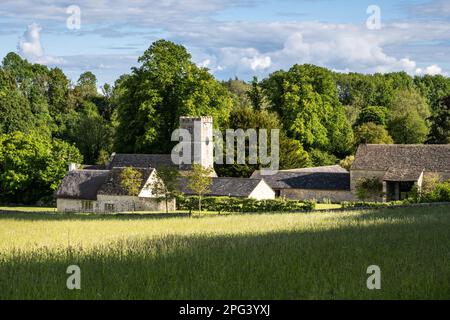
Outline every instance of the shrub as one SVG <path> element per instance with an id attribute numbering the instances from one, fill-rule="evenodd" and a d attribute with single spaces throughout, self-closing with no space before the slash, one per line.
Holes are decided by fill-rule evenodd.
<path id="1" fill-rule="evenodd" d="M 365 201 L 370 199 L 371 200 L 375 200 L 383 195 L 382 190 L 382 182 L 376 177 L 372 177 L 374 178 L 363 178 L 359 179 L 356 185 L 356 191 L 358 199 Z"/>
<path id="2" fill-rule="evenodd" d="M 362 201 L 358 202 L 342 202 L 340 206 L 344 209 L 351 208 L 370 208 L 383 207 L 387 207 L 401 205 L 408 203 L 408 201 L 404 200 L 406 201 L 401 201 L 381 202 L 366 202 Z"/>
<path id="3" fill-rule="evenodd" d="M 434 190 L 429 194 L 427 196 L 424 200 L 428 200 L 430 202 L 450 202 L 450 181 L 445 182 L 437 184 Z"/>
<path id="4" fill-rule="evenodd" d="M 203 209 L 209 211 L 217 211 L 219 214 L 225 212 L 239 212 L 243 213 L 260 212 L 278 212 L 301 211 L 311 211 L 315 209 L 316 203 L 313 201 L 288 201 L 279 199 L 263 200 L 250 199 L 246 198 L 216 197 L 207 197 L 203 199 Z M 177 196 L 177 208 L 180 210 L 188 210 L 191 212 L 197 208 L 198 201 L 198 197 L 191 197 Z"/>

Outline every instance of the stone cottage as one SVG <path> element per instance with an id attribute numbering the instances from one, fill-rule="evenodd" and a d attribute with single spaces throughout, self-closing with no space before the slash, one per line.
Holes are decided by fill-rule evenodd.
<path id="1" fill-rule="evenodd" d="M 139 211 L 160 211 L 165 210 L 165 203 L 157 201 L 157 195 L 152 193 L 151 185 L 155 178 L 155 169 L 151 168 L 136 168 L 142 175 L 139 195 L 135 197 L 129 196 L 127 192 L 120 184 L 120 174 L 124 168 L 115 167 L 110 170 L 73 170 L 68 173 L 63 180 L 56 193 L 57 199 L 57 207 L 58 211 L 69 212 L 116 212 Z M 173 200 L 169 205 L 170 210 L 175 210 L 175 204 Z"/>

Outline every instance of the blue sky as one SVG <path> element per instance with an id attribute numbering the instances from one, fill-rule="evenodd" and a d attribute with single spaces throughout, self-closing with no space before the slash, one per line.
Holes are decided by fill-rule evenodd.
<path id="1" fill-rule="evenodd" d="M 138 65 L 137 59 L 153 41 L 163 38 L 185 45 L 192 54 L 194 62 L 209 69 L 219 80 L 235 76 L 247 80 L 254 75 L 263 77 L 279 69 L 286 69 L 296 63 L 311 63 L 327 67 L 336 71 L 373 73 L 404 70 L 412 75 L 433 74 L 450 75 L 450 0 L 417 0 L 413 1 L 395 0 L 227 0 L 165 0 L 155 1 L 133 0 L 76 0 L 72 1 L 24 0 L 7 0 L 0 3 L 0 53 L 2 57 L 11 51 L 17 52 L 31 61 L 61 67 L 72 80 L 76 81 L 80 73 L 89 70 L 97 75 L 100 85 L 106 82 L 113 83 L 121 74 L 129 72 L 131 67 Z M 67 29 L 66 22 L 70 15 L 66 11 L 70 5 L 77 5 L 81 11 L 80 30 Z M 366 22 L 371 14 L 366 12 L 370 5 L 376 5 L 380 10 L 380 28 L 368 29 Z"/>

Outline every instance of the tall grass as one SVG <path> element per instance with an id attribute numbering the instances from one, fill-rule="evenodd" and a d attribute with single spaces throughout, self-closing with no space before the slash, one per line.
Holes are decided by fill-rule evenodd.
<path id="1" fill-rule="evenodd" d="M 183 217 L 127 217 L 30 214 L 0 215 L 0 298 L 51 299 L 332 299 L 394 299 L 401 298 L 432 299 L 448 299 L 450 295 L 450 206 L 421 208 L 335 213 L 244 215 L 189 218 Z M 81 290 L 67 290 L 65 269 L 73 263 L 81 267 Z M 368 290 L 366 286 L 366 268 L 374 264 L 381 267 L 382 290 Z"/>

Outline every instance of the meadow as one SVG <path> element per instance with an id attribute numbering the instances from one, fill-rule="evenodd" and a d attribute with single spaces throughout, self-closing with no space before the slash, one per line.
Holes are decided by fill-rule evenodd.
<path id="1" fill-rule="evenodd" d="M 282 214 L 208 215 L 188 217 L 184 214 L 162 215 L 96 215 L 16 212 L 0 214 L 0 299 L 426 299 L 450 299 L 450 204 L 427 208 L 404 208 L 338 212 L 322 212 Z M 66 285 L 68 265 L 78 265 L 81 270 L 81 290 L 67 290 Z M 366 272 L 369 265 L 378 265 L 381 270 L 381 290 L 367 290 L 366 281 L 369 276 Z"/>

